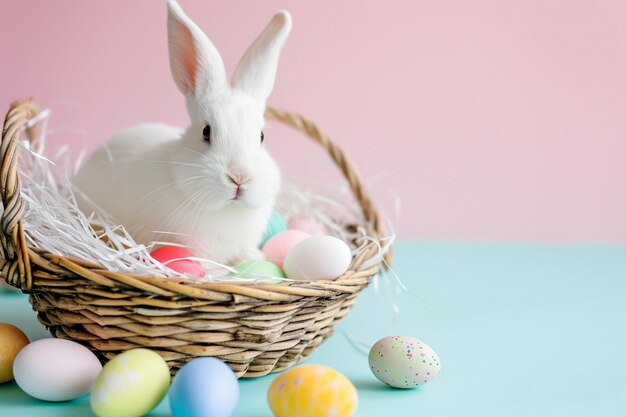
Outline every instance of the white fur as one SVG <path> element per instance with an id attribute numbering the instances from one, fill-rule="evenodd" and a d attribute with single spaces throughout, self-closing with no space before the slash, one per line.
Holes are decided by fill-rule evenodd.
<path id="1" fill-rule="evenodd" d="M 75 179 L 75 185 L 94 203 L 130 231 L 138 243 L 148 244 L 159 240 L 179 243 L 195 248 L 196 255 L 224 263 L 230 263 L 259 256 L 258 246 L 281 184 L 279 169 L 260 141 L 265 102 L 273 87 L 279 54 L 291 27 L 290 15 L 286 12 L 278 13 L 245 54 L 234 75 L 232 88 L 228 83 L 221 57 L 209 40 L 173 0 L 168 3 L 168 30 L 171 68 L 174 81 L 185 97 L 191 124 L 185 131 L 162 124 L 140 125 L 119 133 L 98 149 L 81 168 Z M 211 143 L 204 142 L 202 132 L 206 124 L 211 125 Z M 233 200 L 237 187 L 234 181 L 240 182 L 243 191 L 239 199 Z M 84 201 L 81 205 L 85 210 L 90 206 Z"/>

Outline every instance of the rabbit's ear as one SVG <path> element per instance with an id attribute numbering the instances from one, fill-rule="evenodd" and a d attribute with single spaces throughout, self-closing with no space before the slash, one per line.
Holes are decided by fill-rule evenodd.
<path id="1" fill-rule="evenodd" d="M 249 94 L 264 107 L 266 101 L 272 90 L 275 80 L 280 52 L 291 29 L 291 15 L 284 10 L 275 15 L 264 30 L 248 49 L 238 65 L 232 80 L 232 86 Z"/>
<path id="2" fill-rule="evenodd" d="M 218 51 L 201 29 L 187 16 L 175 0 L 168 0 L 168 40 L 171 72 L 176 84 L 183 94 L 191 94 L 197 97 L 213 93 L 226 86 L 227 82 L 224 64 Z"/>

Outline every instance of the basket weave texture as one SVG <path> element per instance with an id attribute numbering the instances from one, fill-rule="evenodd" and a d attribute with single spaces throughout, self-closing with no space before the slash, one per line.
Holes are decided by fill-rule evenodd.
<path id="1" fill-rule="evenodd" d="M 160 278 L 109 271 L 87 259 L 56 255 L 27 244 L 21 220 L 24 202 L 20 195 L 17 142 L 24 130 L 32 140 L 37 133 L 26 123 L 37 114 L 37 109 L 30 98 L 11 103 L 3 126 L 0 150 L 0 192 L 2 201 L 0 271 L 7 282 L 27 293 L 40 322 L 48 328 L 54 337 L 69 339 L 85 345 L 105 361 L 126 350 L 139 347 L 152 349 L 165 359 L 173 373 L 188 361 L 198 356 L 211 356 L 221 359 L 231 367 L 238 377 L 255 377 L 286 369 L 306 358 L 331 334 L 336 324 L 347 315 L 358 295 L 379 271 L 380 263 L 365 267 L 373 257 L 378 256 L 382 242 L 375 241 L 386 235 L 380 218 L 366 191 L 355 167 L 340 149 L 316 125 L 299 115 L 269 108 L 266 117 L 286 124 L 302 132 L 323 146 L 345 176 L 363 213 L 362 226 L 373 240 L 361 246 L 346 273 L 332 281 L 292 281 L 275 284 L 247 283 L 200 283 L 182 278 Z"/>

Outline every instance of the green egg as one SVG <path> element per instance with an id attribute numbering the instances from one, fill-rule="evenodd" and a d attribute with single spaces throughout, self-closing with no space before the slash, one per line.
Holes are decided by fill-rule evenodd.
<path id="1" fill-rule="evenodd" d="M 90 398 L 90 405 L 95 415 L 99 417 L 136 417 L 145 415 L 157 406 L 166 394 L 170 383 L 170 374 L 168 366 L 162 357 L 153 351 L 142 348 L 136 348 L 124 352 L 116 356 L 105 365 L 95 381 Z"/>
<path id="2" fill-rule="evenodd" d="M 262 240 L 259 246 L 260 249 L 269 238 L 276 234 L 281 232 L 287 230 L 287 223 L 285 219 L 282 215 L 275 211 L 273 211 L 268 221 L 268 224 L 263 236 Z"/>
<path id="3" fill-rule="evenodd" d="M 252 261 L 247 261 L 235 267 L 238 273 L 230 273 L 229 276 L 240 276 L 246 278 L 285 278 L 283 271 L 276 265 L 270 261 L 262 260 L 250 260 Z M 273 281 L 279 282 L 279 280 L 275 280 Z"/>

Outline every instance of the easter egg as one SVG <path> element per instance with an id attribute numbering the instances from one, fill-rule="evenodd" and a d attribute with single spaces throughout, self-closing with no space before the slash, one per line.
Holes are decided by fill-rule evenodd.
<path id="1" fill-rule="evenodd" d="M 429 383 L 440 373 L 441 367 L 438 356 L 429 346 L 417 339 L 407 336 L 389 336 L 378 341 L 371 349 L 369 353 L 369 365 L 374 376 L 387 385 L 397 388 L 412 388 Z"/>
<path id="2" fill-rule="evenodd" d="M 13 380 L 13 365 L 16 357 L 20 350 L 29 343 L 27 336 L 18 328 L 10 324 L 0 323 L 0 384 L 6 382 Z"/>
<path id="3" fill-rule="evenodd" d="M 105 365 L 94 384 L 90 400 L 91 409 L 99 417 L 137 417 L 145 415 L 157 406 L 166 394 L 170 383 L 170 375 L 168 366 L 162 357 L 153 351 L 141 348 L 126 351 L 116 356 Z"/>
<path id="4" fill-rule="evenodd" d="M 301 217 L 292 219 L 288 222 L 288 228 L 294 230 L 300 230 L 308 233 L 313 236 L 320 235 L 324 235 L 328 233 L 326 228 L 323 224 L 316 220 L 312 218 Z"/>
<path id="5" fill-rule="evenodd" d="M 94 381 L 102 368 L 100 361 L 89 349 L 77 343 L 62 339 L 47 338 L 35 341 L 24 347 L 18 354 L 14 361 L 13 370 L 15 381 L 22 390 L 34 398 L 47 401 L 68 401 L 81 397 L 89 392 Z"/>
<path id="6" fill-rule="evenodd" d="M 267 397 L 270 408 L 276 417 L 351 417 L 356 410 L 358 402 L 358 394 L 353 384 L 342 374 L 331 368 L 318 365 L 303 365 L 288 370 L 275 379 L 270 386 Z"/>
<path id="7" fill-rule="evenodd" d="M 239 399 L 239 386 L 236 376 L 228 366 L 218 359 L 207 357 L 202 357 L 190 361 L 179 370 L 169 390 L 169 399 L 173 417 L 231 417 L 236 409 Z"/>
<path id="8" fill-rule="evenodd" d="M 276 263 L 281 269 L 283 266 L 283 262 L 289 251 L 298 243 L 310 237 L 310 234 L 299 230 L 286 230 L 272 236 L 263 246 L 262 250 L 267 260 Z"/>
<path id="9" fill-rule="evenodd" d="M 234 267 L 239 273 L 230 273 L 229 276 L 237 276 L 247 278 L 285 278 L 283 271 L 276 265 L 270 261 L 262 260 L 250 260 Z"/>
<path id="10" fill-rule="evenodd" d="M 18 291 L 18 289 L 14 287 L 9 284 L 1 277 L 0 278 L 0 290 L 13 291 Z"/>
<path id="11" fill-rule="evenodd" d="M 279 213 L 275 211 L 273 211 L 268 221 L 268 223 L 259 246 L 261 249 L 266 242 L 266 241 L 274 235 L 281 232 L 286 230 L 287 226 L 285 218 Z"/>
<path id="12" fill-rule="evenodd" d="M 291 249 L 284 260 L 283 269 L 287 277 L 291 279 L 302 280 L 332 280 L 337 278 L 347 271 L 350 265 L 352 257 L 350 249 L 345 242 L 335 237 L 329 236 L 313 236 L 298 243 Z"/>
<path id="13" fill-rule="evenodd" d="M 200 263 L 191 259 L 180 259 L 181 258 L 187 258 L 194 257 L 193 253 L 184 248 L 172 246 L 163 246 L 151 251 L 150 256 L 156 260 L 164 264 L 169 268 L 180 273 L 185 273 L 200 278 L 204 277 L 205 275 L 204 269 Z M 181 260 L 167 262 L 173 259 L 179 259 Z"/>

